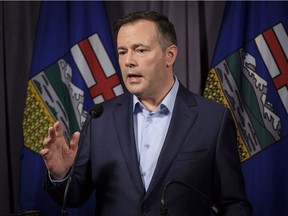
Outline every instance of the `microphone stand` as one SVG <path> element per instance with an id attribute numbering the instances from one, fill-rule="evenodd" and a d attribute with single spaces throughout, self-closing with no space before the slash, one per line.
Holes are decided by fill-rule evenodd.
<path id="1" fill-rule="evenodd" d="M 215 204 L 206 196 L 200 191 L 194 187 L 191 186 L 182 182 L 174 180 L 175 181 L 171 181 L 167 182 L 162 192 L 161 199 L 161 216 L 168 216 L 168 210 L 165 204 L 165 200 L 166 194 L 167 191 L 169 186 L 173 184 L 178 184 L 183 186 L 198 194 L 210 208 L 213 212 L 216 216 L 217 215 L 219 211 Z"/>
<path id="2" fill-rule="evenodd" d="M 84 125 L 81 131 L 80 139 L 78 143 L 78 149 L 73 163 L 70 171 L 64 193 L 63 199 L 63 203 L 61 211 L 61 216 L 66 216 L 67 214 L 67 197 L 70 186 L 74 173 L 74 171 L 76 164 L 84 139 L 85 138 L 87 129 L 92 119 L 93 118 L 97 118 L 101 116 L 103 112 L 103 108 L 102 105 L 96 104 L 90 109 L 88 119 Z"/>

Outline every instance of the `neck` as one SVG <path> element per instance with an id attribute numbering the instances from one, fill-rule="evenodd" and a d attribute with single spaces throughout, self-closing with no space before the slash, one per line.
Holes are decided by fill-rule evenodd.
<path id="1" fill-rule="evenodd" d="M 173 78 L 169 85 L 167 85 L 168 87 L 167 89 L 163 91 L 161 95 L 157 96 L 153 95 L 152 97 L 148 97 L 138 98 L 141 103 L 145 106 L 148 111 L 152 112 L 156 111 L 156 110 L 168 93 L 169 93 L 173 86 L 175 81 L 175 80 L 174 76 Z"/>

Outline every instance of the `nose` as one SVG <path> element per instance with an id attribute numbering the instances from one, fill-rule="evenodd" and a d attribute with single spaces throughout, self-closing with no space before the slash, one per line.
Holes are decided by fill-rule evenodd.
<path id="1" fill-rule="evenodd" d="M 125 57 L 125 66 L 129 68 L 135 67 L 136 66 L 136 62 L 133 51 L 129 51 L 129 53 L 128 51 Z"/>

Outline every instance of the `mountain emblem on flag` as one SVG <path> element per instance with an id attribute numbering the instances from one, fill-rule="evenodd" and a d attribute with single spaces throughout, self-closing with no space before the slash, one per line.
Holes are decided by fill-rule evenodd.
<path id="1" fill-rule="evenodd" d="M 69 139 L 73 132 L 80 130 L 87 116 L 87 112 L 83 107 L 86 100 L 91 100 L 93 104 L 100 103 L 106 100 L 110 99 L 123 93 L 122 85 L 114 67 L 97 33 L 96 33 L 74 45 L 67 54 L 38 73 L 29 80 L 23 124 L 24 144 L 26 147 L 37 153 L 42 149 L 42 143 L 47 134 L 48 127 L 53 125 L 54 122 L 59 121 L 62 123 L 62 128 L 66 138 Z M 89 93 L 85 96 L 85 92 Z M 77 78 L 76 82 L 74 76 Z"/>
<path id="2" fill-rule="evenodd" d="M 287 60 L 288 52 L 288 36 L 281 22 L 273 27 L 261 33 L 253 40 L 247 42 L 243 47 L 232 53 L 209 71 L 208 77 L 204 93 L 205 97 L 209 98 L 221 103 L 230 108 L 234 118 L 237 131 L 238 148 L 241 160 L 244 161 L 281 140 L 287 134 L 283 134 L 282 129 L 281 122 L 287 121 L 288 109 L 288 64 Z M 252 46 L 256 52 L 248 51 Z"/>

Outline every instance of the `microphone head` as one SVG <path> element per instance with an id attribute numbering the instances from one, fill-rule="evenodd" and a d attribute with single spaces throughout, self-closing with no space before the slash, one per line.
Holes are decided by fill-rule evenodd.
<path id="1" fill-rule="evenodd" d="M 104 110 L 103 106 L 100 104 L 96 104 L 90 109 L 89 113 L 92 118 L 97 118 L 101 116 Z"/>

